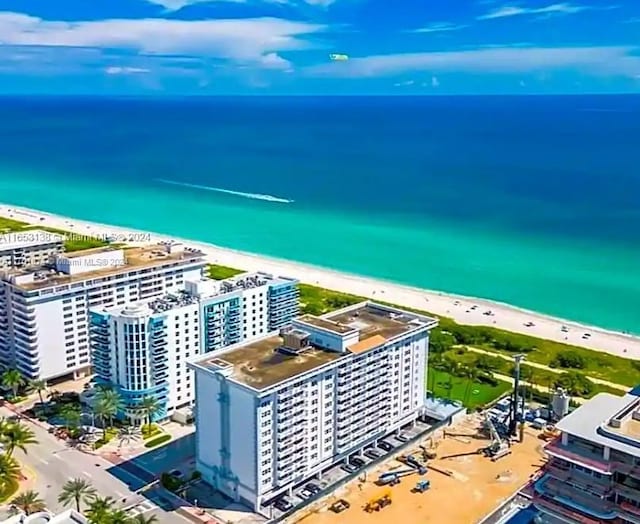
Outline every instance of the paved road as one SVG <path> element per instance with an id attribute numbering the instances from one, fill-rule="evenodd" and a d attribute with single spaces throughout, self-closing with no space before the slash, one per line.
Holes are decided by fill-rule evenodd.
<path id="1" fill-rule="evenodd" d="M 43 428 L 25 420 L 24 423 L 30 427 L 34 432 L 39 444 L 30 446 L 26 455 L 20 451 L 16 451 L 15 456 L 29 473 L 35 474 L 35 484 L 32 488 L 38 491 L 50 510 L 56 512 L 63 509 L 57 500 L 62 485 L 71 478 L 83 478 L 89 481 L 101 496 L 110 496 L 117 500 L 120 506 L 137 506 L 130 513 L 142 512 L 157 515 L 159 524 L 175 524 L 179 522 L 187 522 L 184 518 L 174 512 L 169 513 L 157 507 L 163 505 L 158 492 L 152 492 L 148 497 L 144 495 L 136 495 L 133 491 L 147 484 L 151 477 L 140 472 L 142 479 L 136 477 L 135 470 L 129 471 L 120 466 L 116 466 L 102 458 L 70 448 L 64 443 L 51 435 Z M 5 407 L 0 407 L 0 416 L 9 416 L 14 414 Z M 148 498 L 155 499 L 155 503 Z"/>

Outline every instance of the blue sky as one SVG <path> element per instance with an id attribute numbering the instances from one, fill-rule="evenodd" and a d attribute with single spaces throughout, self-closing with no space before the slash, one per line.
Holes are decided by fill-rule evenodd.
<path id="1" fill-rule="evenodd" d="M 640 0 L 579 0 L 563 2 L 551 0 L 401 0 L 209 0 L 0 0 L 0 93 L 187 94 L 414 94 L 591 93 L 640 92 Z M 348 54 L 348 60 L 332 60 L 330 54 Z"/>

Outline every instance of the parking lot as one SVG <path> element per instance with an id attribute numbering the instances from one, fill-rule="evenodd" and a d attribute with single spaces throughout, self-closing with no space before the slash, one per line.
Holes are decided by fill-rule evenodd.
<path id="1" fill-rule="evenodd" d="M 367 479 L 367 471 L 423 438 L 430 432 L 432 426 L 424 422 L 417 421 L 404 427 L 398 432 L 393 433 L 364 445 L 360 451 L 347 457 L 340 463 L 336 464 L 315 477 L 310 478 L 296 486 L 289 494 L 281 495 L 263 506 L 263 512 L 273 518 L 278 518 L 296 511 L 302 506 L 313 500 L 317 500 L 334 491 L 340 485 L 358 477 L 364 483 Z"/>

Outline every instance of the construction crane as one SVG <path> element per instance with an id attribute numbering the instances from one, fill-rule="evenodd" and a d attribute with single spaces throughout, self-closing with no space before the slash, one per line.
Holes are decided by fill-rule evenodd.
<path id="1" fill-rule="evenodd" d="M 509 442 L 501 438 L 492 421 L 490 416 L 487 412 L 485 415 L 485 423 L 490 432 L 491 440 L 491 444 L 484 449 L 484 453 L 491 458 L 493 462 L 511 453 Z"/>
<path id="2" fill-rule="evenodd" d="M 510 407 L 510 412 L 508 428 L 508 432 L 509 436 L 513 437 L 517 436 L 517 416 L 519 404 L 519 395 L 520 369 L 521 363 L 525 358 L 525 354 L 514 355 L 514 387 L 513 389 Z M 524 395 L 522 398 L 524 404 Z"/>
<path id="3" fill-rule="evenodd" d="M 419 468 L 412 468 L 399 471 L 395 472 L 390 472 L 384 473 L 379 476 L 377 483 L 383 485 L 390 485 L 392 486 L 399 483 L 401 478 L 410 475 L 418 473 L 418 474 L 422 475 L 426 474 L 427 470 L 423 465 Z"/>

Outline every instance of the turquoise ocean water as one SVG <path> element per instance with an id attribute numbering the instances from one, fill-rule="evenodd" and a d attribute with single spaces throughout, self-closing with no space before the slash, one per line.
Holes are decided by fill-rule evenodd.
<path id="1" fill-rule="evenodd" d="M 164 233 L 436 290 L 486 298 L 608 328 L 640 332 L 640 172 L 637 149 L 640 142 L 640 99 L 636 97 L 483 97 L 435 98 L 161 99 L 0 99 L 0 201 L 73 217 Z"/>

